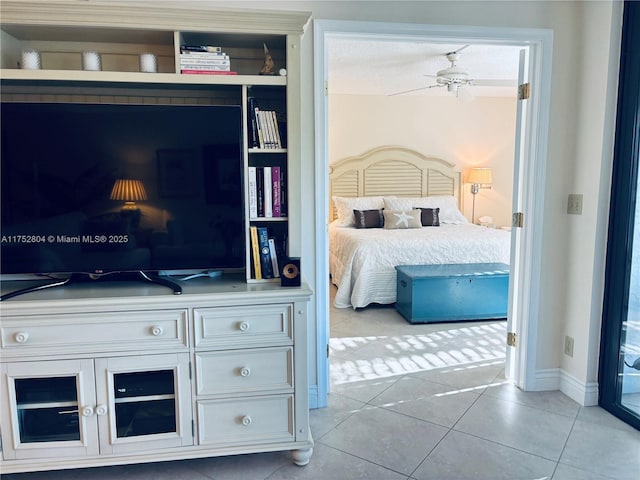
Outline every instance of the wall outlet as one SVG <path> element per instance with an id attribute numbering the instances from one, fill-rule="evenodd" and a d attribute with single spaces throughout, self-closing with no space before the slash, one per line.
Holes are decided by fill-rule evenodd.
<path id="1" fill-rule="evenodd" d="M 564 354 L 570 357 L 573 357 L 574 343 L 574 338 L 569 336 L 565 336 L 564 339 Z"/>
<path id="2" fill-rule="evenodd" d="M 568 198 L 567 211 L 568 214 L 573 214 L 582 215 L 583 194 L 569 194 Z"/>

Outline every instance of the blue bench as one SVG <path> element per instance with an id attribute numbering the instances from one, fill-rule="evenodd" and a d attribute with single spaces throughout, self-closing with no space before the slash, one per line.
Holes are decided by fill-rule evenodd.
<path id="1" fill-rule="evenodd" d="M 501 263 L 476 264 L 408 265 L 395 267 L 397 271 L 397 293 L 396 310 L 410 323 L 424 323 L 507 318 L 508 303 L 509 266 Z"/>

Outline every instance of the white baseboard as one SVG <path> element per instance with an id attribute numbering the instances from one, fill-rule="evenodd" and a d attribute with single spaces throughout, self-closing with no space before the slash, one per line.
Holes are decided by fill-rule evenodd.
<path id="1" fill-rule="evenodd" d="M 567 373 L 561 369 L 546 369 L 537 371 L 534 383 L 531 387 L 531 391 L 550 391 L 559 390 L 582 406 L 594 406 L 598 404 L 598 382 L 582 382 Z"/>

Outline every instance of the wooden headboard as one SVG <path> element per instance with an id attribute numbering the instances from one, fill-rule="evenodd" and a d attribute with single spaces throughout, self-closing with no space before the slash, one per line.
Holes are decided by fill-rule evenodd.
<path id="1" fill-rule="evenodd" d="M 400 146 L 379 146 L 360 155 L 344 158 L 330 165 L 329 179 L 330 197 L 335 196 L 351 197 L 370 196 L 381 196 L 418 197 L 441 195 L 454 196 L 461 208 L 460 172 L 454 170 L 455 165 L 439 158 L 426 156 L 414 150 Z M 330 221 L 336 217 L 335 209 L 330 205 Z"/>

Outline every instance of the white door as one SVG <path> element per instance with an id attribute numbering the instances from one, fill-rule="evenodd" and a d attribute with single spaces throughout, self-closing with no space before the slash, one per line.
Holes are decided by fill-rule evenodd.
<path id="1" fill-rule="evenodd" d="M 519 362 L 518 350 L 519 346 L 517 339 L 520 332 L 518 314 L 519 290 L 521 270 L 520 258 L 521 254 L 521 238 L 522 228 L 517 225 L 524 214 L 523 210 L 524 202 L 522 197 L 523 189 L 523 174 L 522 169 L 525 163 L 526 153 L 526 136 L 523 134 L 528 113 L 527 105 L 529 73 L 529 49 L 520 50 L 518 82 L 518 97 L 516 115 L 515 146 L 514 157 L 514 171 L 512 210 L 514 214 L 511 233 L 511 245 L 509 295 L 509 305 L 507 325 L 507 332 L 514 335 L 506 348 L 505 369 L 506 377 L 517 385 L 522 386 L 521 362 Z"/>

